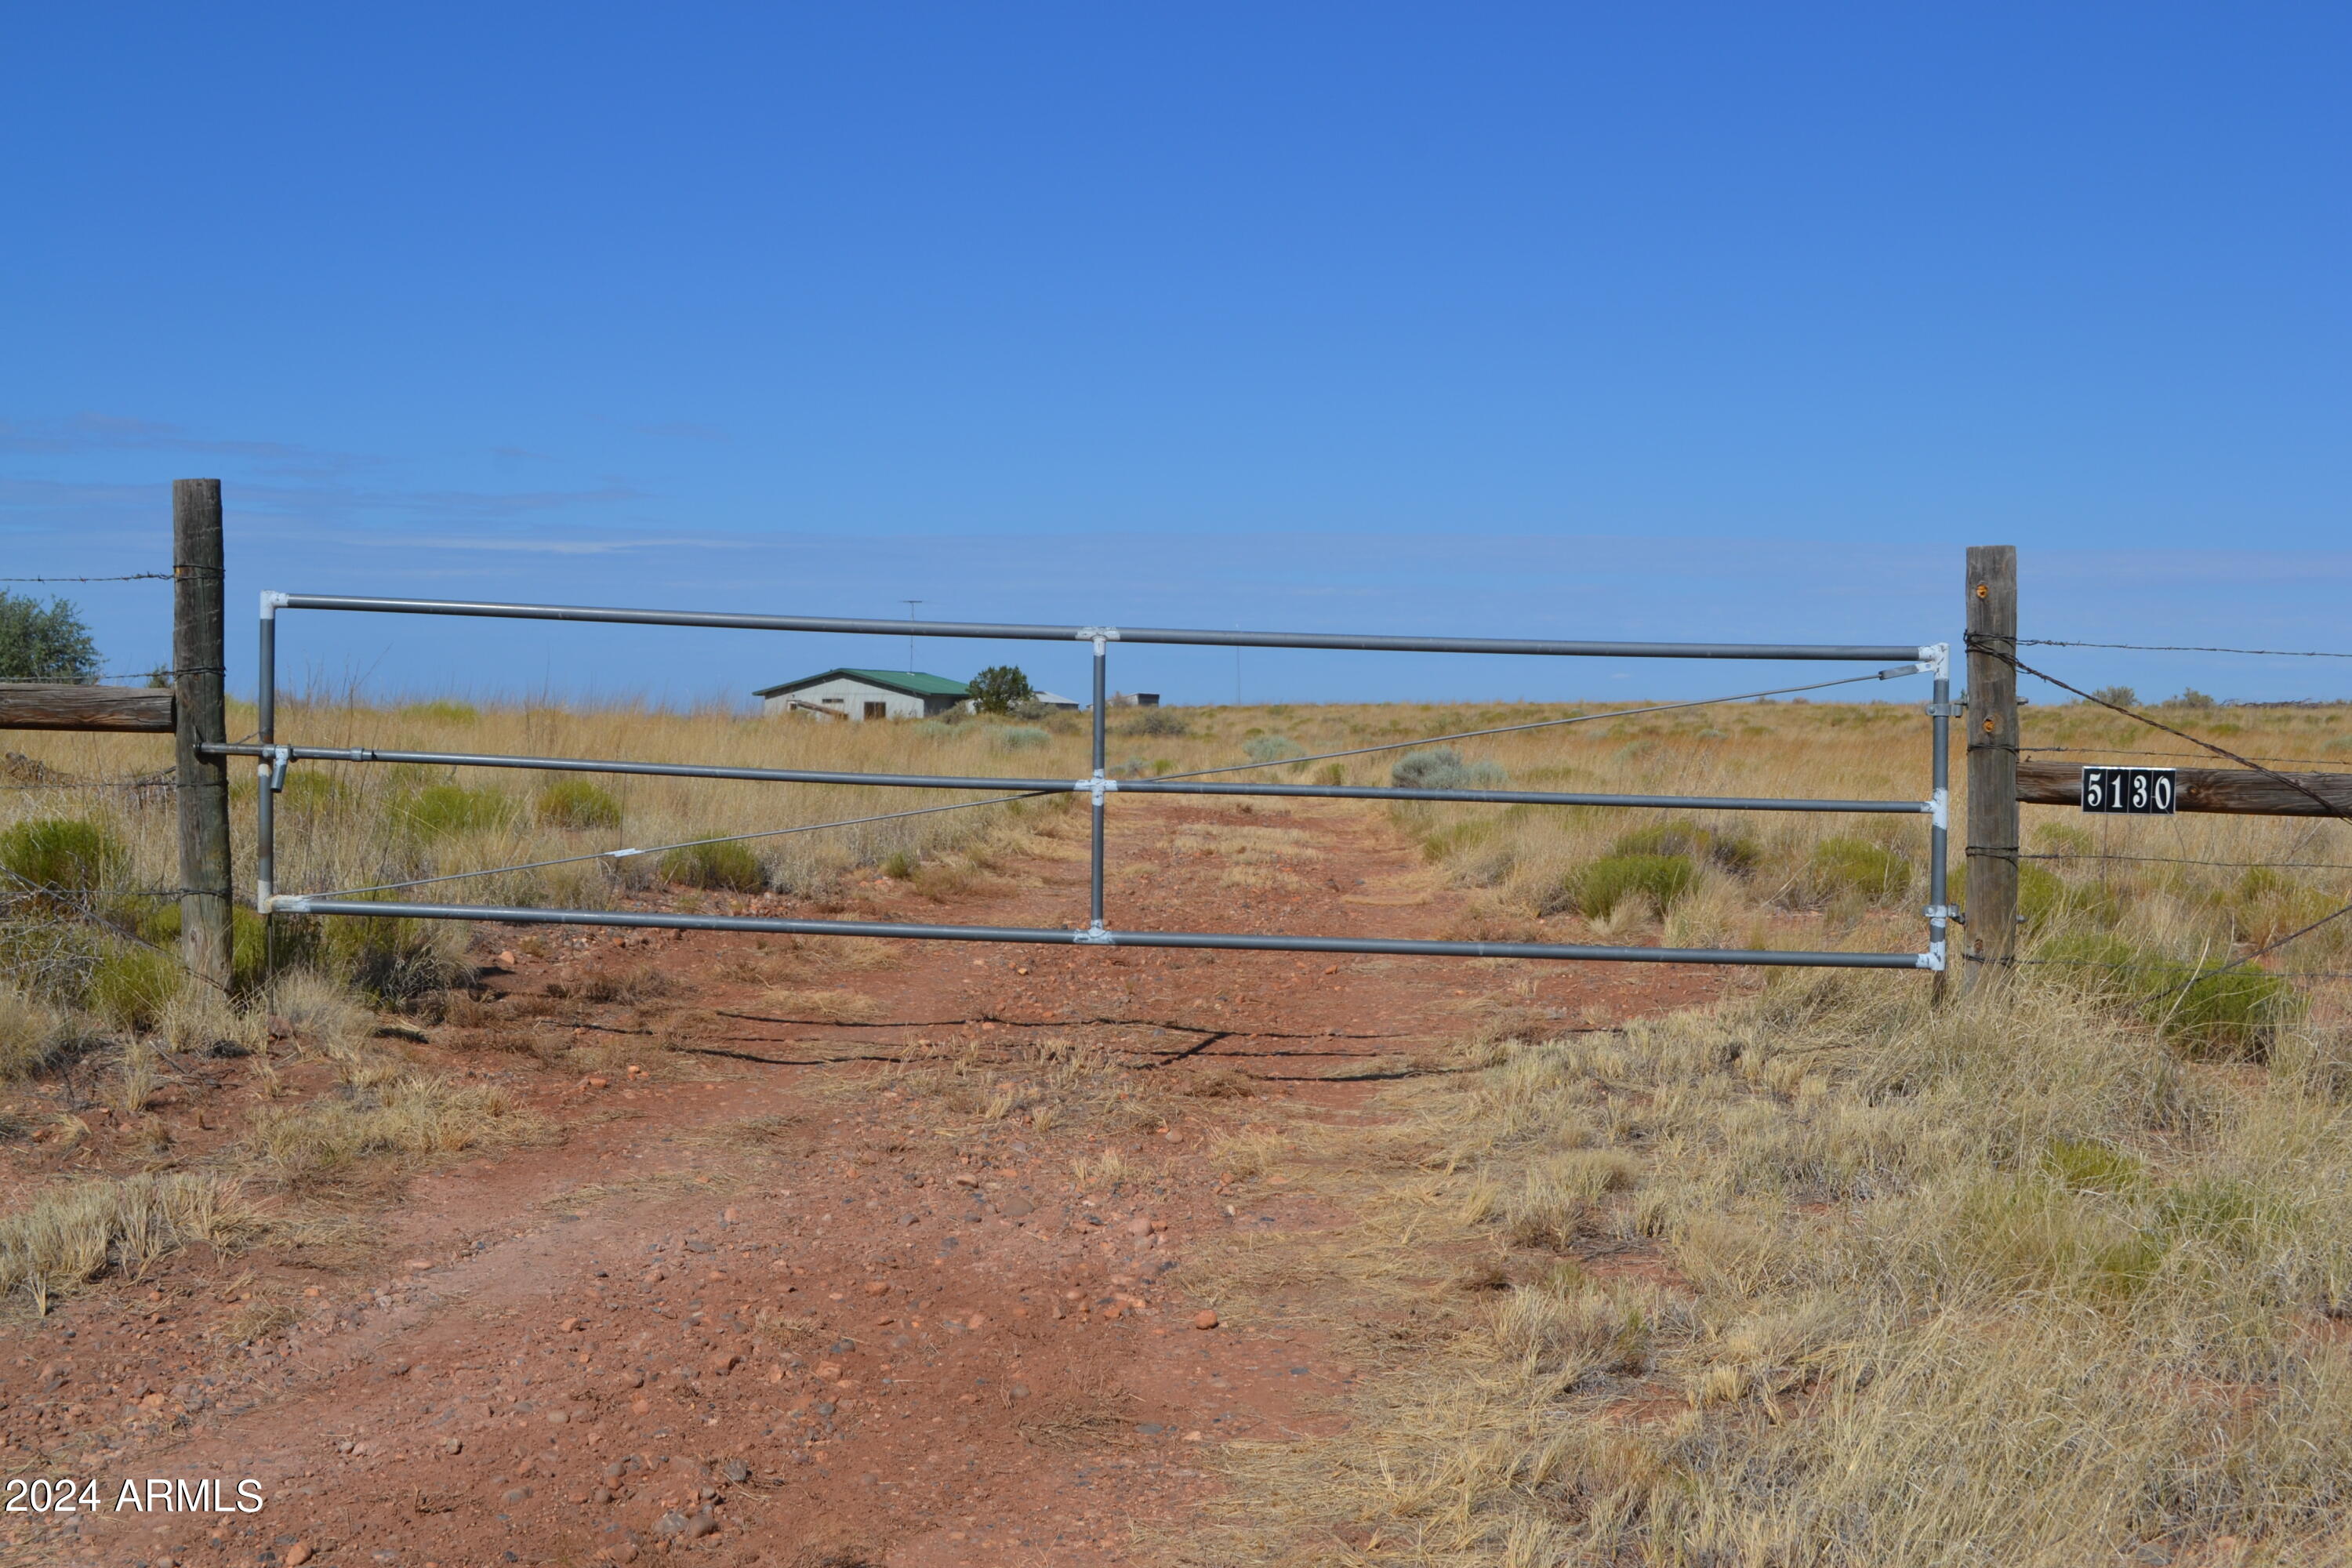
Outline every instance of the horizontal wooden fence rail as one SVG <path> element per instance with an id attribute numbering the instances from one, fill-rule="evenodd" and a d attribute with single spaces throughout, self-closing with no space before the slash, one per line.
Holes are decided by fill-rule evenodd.
<path id="1" fill-rule="evenodd" d="M 2177 810 L 2187 812 L 2305 816 L 2352 816 L 2352 773 L 2286 773 L 2275 775 L 2248 770 L 2179 768 Z M 2082 804 L 2081 764 L 2022 758 L 2017 763 L 2018 799 L 2023 804 L 2078 806 Z M 2335 810 L 2323 808 L 2322 800 Z"/>
<path id="2" fill-rule="evenodd" d="M 0 728 L 172 733 L 175 724 L 174 693 L 168 688 L 121 688 L 89 685 L 0 682 Z"/>

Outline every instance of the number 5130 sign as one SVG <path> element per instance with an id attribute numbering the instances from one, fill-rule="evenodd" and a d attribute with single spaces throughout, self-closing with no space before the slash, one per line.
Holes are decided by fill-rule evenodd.
<path id="1" fill-rule="evenodd" d="M 2168 768 L 2094 765 L 2082 768 L 2082 809 L 2087 813 L 2138 815 L 2175 815 L 2177 807 L 2177 770 Z"/>

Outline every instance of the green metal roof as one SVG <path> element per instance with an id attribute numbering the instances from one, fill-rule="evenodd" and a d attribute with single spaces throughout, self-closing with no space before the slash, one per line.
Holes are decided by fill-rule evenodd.
<path id="1" fill-rule="evenodd" d="M 922 672 L 838 668 L 754 692 L 754 696 L 768 697 L 796 690 L 838 677 L 846 677 L 912 696 L 964 698 L 970 694 L 966 683 Z"/>

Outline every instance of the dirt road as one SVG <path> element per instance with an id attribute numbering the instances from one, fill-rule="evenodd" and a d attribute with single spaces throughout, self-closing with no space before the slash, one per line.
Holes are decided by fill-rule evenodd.
<path id="1" fill-rule="evenodd" d="M 11 1561 L 121 1564 L 586 1563 L 669 1556 L 818 1568 L 1138 1562 L 1138 1529 L 1178 1529 L 1214 1481 L 1219 1445 L 1328 1427 L 1354 1373 L 1318 1343 L 1188 1289 L 1187 1258 L 1232 1227 L 1343 1226 L 1253 1166 L 1250 1141 L 1286 1116 L 1361 1117 L 1377 1085 L 1420 1066 L 1496 1010 L 1587 1023 L 1712 994 L 1718 975 L 1437 961 L 563 933 L 484 930 L 486 1002 L 430 1031 L 417 1056 L 514 1087 L 561 1137 L 420 1174 L 368 1219 L 371 1246 L 338 1268 L 184 1257 L 140 1287 L 94 1292 L 0 1339 L 11 1474 L 96 1477 L 102 1508 L 0 1522 Z M 1325 802 L 1276 809 L 1120 803 L 1115 924 L 1395 935 L 1461 933 L 1475 913 L 1378 814 Z M 1073 819 L 993 870 L 953 887 L 880 879 L 834 901 L 834 913 L 1059 925 L 1084 907 L 1085 849 Z M 299 1306 L 294 1322 L 232 1354 L 206 1335 L 222 1297 L 275 1291 Z M 216 1482 L 222 1512 L 120 1506 L 123 1481 Z M 567 1047 L 599 1050 L 605 1071 L 555 1070 Z M 234 1512 L 245 1479 L 264 1506 Z"/>

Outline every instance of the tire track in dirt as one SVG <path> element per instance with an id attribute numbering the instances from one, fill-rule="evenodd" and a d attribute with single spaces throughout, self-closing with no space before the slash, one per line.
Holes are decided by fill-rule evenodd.
<path id="1" fill-rule="evenodd" d="M 1235 1171 L 1210 1152 L 1264 1100 L 1342 1117 L 1498 1007 L 1552 1022 L 1700 1000 L 1723 984 L 1712 971 L 1623 975 L 1498 962 L 914 943 L 891 951 L 715 935 L 593 934 L 495 967 L 495 987 L 522 996 L 649 964 L 684 992 L 685 1013 L 641 1023 L 542 1020 L 485 1026 L 676 1046 L 643 1075 L 614 1071 L 545 1101 L 566 1126 L 562 1145 L 479 1159 L 418 1178 L 378 1223 L 384 1239 L 370 1267 L 320 1280 L 315 1309 L 274 1352 L 240 1360 L 236 1402 L 179 1401 L 182 1431 L 109 1457 L 111 1475 L 257 1477 L 270 1500 L 258 1516 L 82 1515 L 76 1531 L 18 1542 L 39 1558 L 137 1564 L 580 1563 L 680 1556 L 710 1563 L 935 1568 L 969 1563 L 1087 1565 L 1132 1561 L 1134 1527 L 1180 1528 L 1211 1487 L 1219 1444 L 1325 1429 L 1352 1375 L 1309 1336 L 1238 1320 L 1198 1329 L 1182 1265 L 1198 1243 L 1233 1228 L 1339 1226 L 1346 1217 Z M 1474 911 L 1379 814 L 1334 802 L 1255 808 L 1121 802 L 1110 900 L 1120 926 L 1449 935 Z M 945 910 L 905 881 L 859 886 L 834 913 L 1064 925 L 1085 902 L 1086 851 L 1066 823 Z M 489 951 L 526 933 L 483 931 Z"/>

